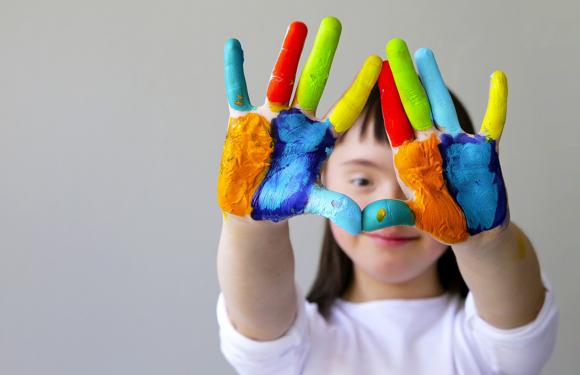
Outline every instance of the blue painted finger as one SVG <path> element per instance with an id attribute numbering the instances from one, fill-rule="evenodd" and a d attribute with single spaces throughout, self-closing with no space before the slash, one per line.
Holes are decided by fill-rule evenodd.
<path id="1" fill-rule="evenodd" d="M 322 187 L 314 185 L 310 193 L 308 201 L 305 209 L 305 213 L 319 215 L 328 218 L 334 223 L 353 235 L 358 235 L 361 231 L 361 211 L 359 206 L 350 198 L 342 194 L 328 190 Z"/>
<path id="2" fill-rule="evenodd" d="M 446 132 L 455 135 L 462 132 L 452 99 L 441 75 L 433 53 L 430 49 L 422 48 L 415 52 L 415 60 L 422 83 L 426 91 L 431 107 L 433 119 L 437 126 Z"/>
<path id="3" fill-rule="evenodd" d="M 248 111 L 254 109 L 250 103 L 243 67 L 244 58 L 240 42 L 236 39 L 230 39 L 226 41 L 224 48 L 224 75 L 228 102 L 231 108 L 241 111 Z"/>
<path id="4" fill-rule="evenodd" d="M 362 231 L 372 231 L 387 227 L 403 225 L 406 226 L 415 226 L 415 216 L 407 204 L 403 201 L 397 200 L 385 199 L 376 201 L 366 206 L 362 212 Z"/>

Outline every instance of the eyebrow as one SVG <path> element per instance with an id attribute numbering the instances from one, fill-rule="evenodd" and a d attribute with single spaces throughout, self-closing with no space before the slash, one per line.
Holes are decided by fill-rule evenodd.
<path id="1" fill-rule="evenodd" d="M 358 158 L 360 159 L 353 159 L 343 162 L 342 165 L 357 165 L 370 167 L 378 169 L 382 169 L 379 165 L 367 159 L 362 159 Z"/>

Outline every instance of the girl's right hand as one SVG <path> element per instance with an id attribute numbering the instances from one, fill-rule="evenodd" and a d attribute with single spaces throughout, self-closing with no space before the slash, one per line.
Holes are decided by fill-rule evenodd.
<path id="1" fill-rule="evenodd" d="M 329 219 L 350 233 L 355 234 L 361 232 L 361 210 L 353 200 L 341 194 L 330 191 L 318 184 L 321 167 L 332 151 L 337 135 L 347 130 L 354 123 L 364 106 L 381 70 L 382 59 L 376 55 L 368 57 L 353 83 L 326 118 L 318 120 L 314 115 L 326 83 L 341 31 L 341 24 L 336 18 L 328 17 L 322 21 L 311 53 L 300 78 L 292 104 L 289 106 L 296 72 L 307 31 L 306 26 L 300 22 L 290 24 L 270 80 L 265 104 L 257 108 L 250 104 L 243 69 L 243 54 L 239 40 L 231 39 L 225 43 L 224 60 L 226 88 L 230 111 L 228 131 L 222 154 L 218 184 L 218 201 L 223 213 L 250 217 L 255 220 L 279 221 L 305 213 L 321 215 Z"/>

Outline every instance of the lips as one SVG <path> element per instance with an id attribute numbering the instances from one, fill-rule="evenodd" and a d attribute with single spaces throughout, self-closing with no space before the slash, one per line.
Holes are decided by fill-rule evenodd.
<path id="1" fill-rule="evenodd" d="M 380 233 L 382 232 L 372 232 L 363 234 L 369 237 L 377 243 L 383 245 L 395 246 L 407 244 L 420 239 L 420 236 L 415 234 L 407 234 L 392 232 Z"/>

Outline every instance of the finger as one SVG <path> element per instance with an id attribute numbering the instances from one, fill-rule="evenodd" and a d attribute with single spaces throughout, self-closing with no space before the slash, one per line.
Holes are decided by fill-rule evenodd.
<path id="1" fill-rule="evenodd" d="M 342 194 L 328 190 L 320 186 L 314 185 L 310 193 L 304 212 L 322 216 L 327 218 L 351 234 L 354 235 L 361 233 L 361 211 L 359 206 L 350 198 Z"/>
<path id="2" fill-rule="evenodd" d="M 500 71 L 495 71 L 491 77 L 488 103 L 487 108 L 479 134 L 495 140 L 500 138 L 506 121 L 507 107 L 508 87 L 507 78 L 504 72 Z"/>
<path id="3" fill-rule="evenodd" d="M 226 88 L 226 92 L 229 104 L 231 108 L 241 111 L 248 111 L 253 109 L 250 102 L 243 69 L 243 53 L 240 42 L 236 39 L 230 39 L 226 41 L 224 48 L 224 72 Z"/>
<path id="4" fill-rule="evenodd" d="M 331 17 L 325 17 L 321 23 L 312 50 L 301 75 L 296 92 L 296 96 L 293 104 L 297 104 L 302 109 L 308 112 L 315 113 L 317 107 L 328 78 L 332 62 L 338 43 L 341 31 L 341 25 L 337 18 Z"/>
<path id="5" fill-rule="evenodd" d="M 414 129 L 419 131 L 431 129 L 432 125 L 430 105 L 428 99 L 424 90 L 415 71 L 413 63 L 406 44 L 403 40 L 397 38 L 389 41 L 386 47 L 387 57 L 406 113 Z"/>
<path id="6" fill-rule="evenodd" d="M 338 102 L 331 112 L 329 119 L 336 132 L 340 133 L 349 129 L 356 120 L 366 103 L 371 91 L 375 84 L 381 70 L 382 61 L 380 57 L 374 55 L 367 58 L 353 83 Z"/>
<path id="7" fill-rule="evenodd" d="M 305 24 L 301 22 L 293 22 L 289 26 L 278 58 L 272 73 L 267 92 L 267 98 L 270 103 L 274 103 L 283 106 L 287 106 L 290 100 L 294 84 L 297 69 L 301 53 L 303 48 L 307 33 L 307 28 Z"/>
<path id="8" fill-rule="evenodd" d="M 382 112 L 386 130 L 390 140 L 391 147 L 398 147 L 406 141 L 415 139 L 413 129 L 410 124 L 402 104 L 393 76 L 390 66 L 389 61 L 384 61 L 382 67 L 378 82 L 381 100 Z"/>
<path id="9" fill-rule="evenodd" d="M 422 83 L 427 95 L 430 104 L 434 122 L 439 128 L 448 133 L 454 135 L 458 134 L 462 132 L 453 102 L 449 92 L 444 82 L 432 51 L 426 48 L 422 48 L 417 50 L 414 56 Z"/>
<path id="10" fill-rule="evenodd" d="M 400 200 L 385 199 L 373 202 L 365 207 L 362 212 L 362 231 L 372 231 L 387 227 L 404 225 L 405 226 L 415 226 L 415 216 L 409 207 L 405 202 Z"/>

